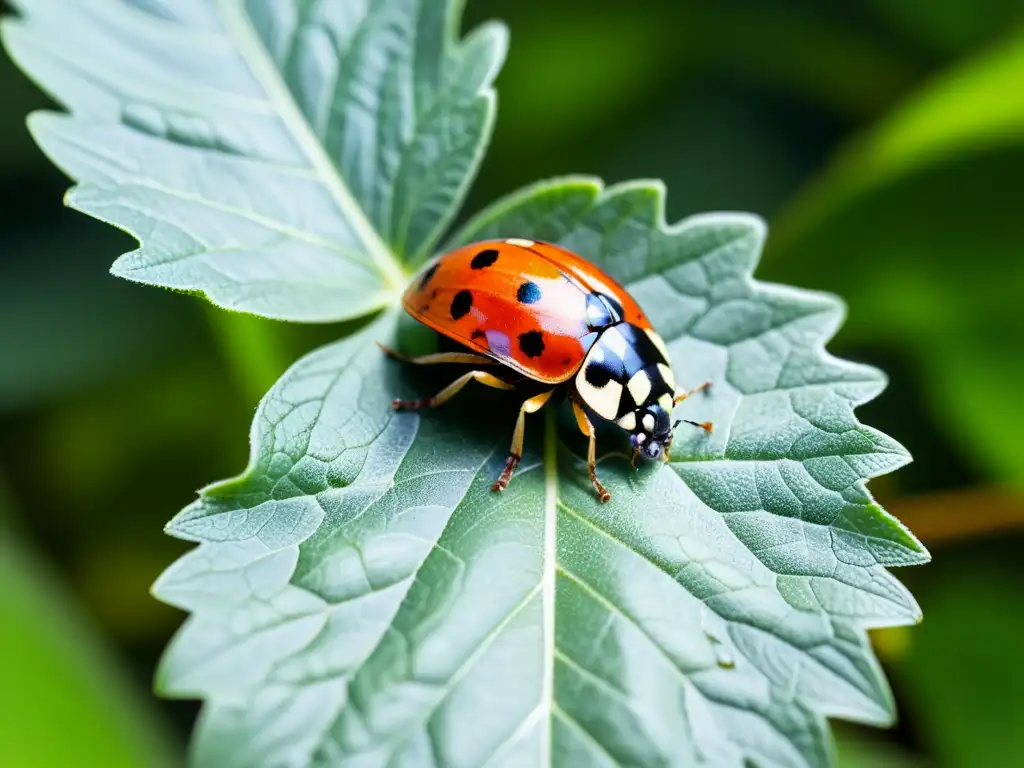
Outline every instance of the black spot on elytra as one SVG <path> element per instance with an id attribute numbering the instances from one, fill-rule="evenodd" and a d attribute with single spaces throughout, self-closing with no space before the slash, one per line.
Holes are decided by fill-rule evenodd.
<path id="1" fill-rule="evenodd" d="M 458 292 L 453 299 L 450 308 L 450 312 L 451 316 L 454 320 L 458 320 L 465 316 L 471 309 L 473 300 L 471 291 L 465 289 Z"/>
<path id="2" fill-rule="evenodd" d="M 527 356 L 532 358 L 540 356 L 543 352 L 545 348 L 542 331 L 534 330 L 519 335 L 519 344 L 520 348 Z"/>
<path id="3" fill-rule="evenodd" d="M 436 299 L 439 293 L 439 289 L 434 289 L 431 294 L 431 300 Z"/>
<path id="4" fill-rule="evenodd" d="M 615 371 L 609 366 L 600 362 L 593 361 L 585 368 L 585 378 L 588 383 L 597 388 L 602 388 L 615 376 Z"/>
<path id="5" fill-rule="evenodd" d="M 422 291 L 428 284 L 434 276 L 440 264 L 436 263 L 428 269 L 423 275 L 420 281 L 419 290 Z"/>
<path id="6" fill-rule="evenodd" d="M 479 328 L 472 331 L 471 338 L 474 340 L 479 340 L 486 339 L 486 333 Z"/>
<path id="7" fill-rule="evenodd" d="M 533 304 L 539 301 L 542 295 L 540 287 L 535 283 L 531 281 L 527 281 L 520 286 L 517 291 L 517 299 L 520 303 L 527 304 Z"/>
<path id="8" fill-rule="evenodd" d="M 494 264 L 498 258 L 499 252 L 494 249 L 487 249 L 476 254 L 471 261 L 471 269 L 478 270 L 486 268 Z"/>

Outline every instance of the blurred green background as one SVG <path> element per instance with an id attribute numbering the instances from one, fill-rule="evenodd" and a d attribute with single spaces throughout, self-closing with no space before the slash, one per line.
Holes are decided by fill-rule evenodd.
<path id="1" fill-rule="evenodd" d="M 497 16 L 512 27 L 511 57 L 499 79 L 499 114 L 493 146 L 464 213 L 537 178 L 573 172 L 602 175 L 608 182 L 654 176 L 668 183 L 668 218 L 721 209 L 758 212 L 772 225 L 759 278 L 838 292 L 849 302 L 850 320 L 829 348 L 838 355 L 879 365 L 892 376 L 887 393 L 860 411 L 862 419 L 901 440 L 915 456 L 914 465 L 872 483 L 872 491 L 932 549 L 934 564 L 897 573 L 918 596 L 926 618 L 920 627 L 875 633 L 876 646 L 897 694 L 901 722 L 888 732 L 837 725 L 842 766 L 1003 766 L 1024 763 L 1024 678 L 1021 546 L 1024 541 L 1024 314 L 1019 297 L 1024 278 L 1024 7 L 1019 0 L 846 0 L 827 4 L 805 0 L 686 2 L 678 0 L 478 0 L 468 3 L 466 25 Z M 61 206 L 67 182 L 36 149 L 23 126 L 26 113 L 49 103 L 4 57 L 0 61 L 0 766 L 151 766 L 180 764 L 197 705 L 157 700 L 149 691 L 156 659 L 183 616 L 149 597 L 149 584 L 187 546 L 163 535 L 161 526 L 208 481 L 237 473 L 246 463 L 249 420 L 262 393 L 294 358 L 337 334 L 333 327 L 289 327 L 211 310 L 197 300 L 115 280 L 106 273 L 112 259 L 134 246 L 126 236 Z"/>

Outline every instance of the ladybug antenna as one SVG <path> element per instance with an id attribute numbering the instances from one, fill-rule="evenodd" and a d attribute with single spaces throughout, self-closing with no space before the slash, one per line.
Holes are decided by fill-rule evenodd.
<path id="1" fill-rule="evenodd" d="M 700 428 L 708 432 L 712 432 L 712 424 L 709 422 L 703 422 L 701 423 L 685 419 L 678 419 L 673 425 L 673 429 L 681 423 L 687 423 Z"/>

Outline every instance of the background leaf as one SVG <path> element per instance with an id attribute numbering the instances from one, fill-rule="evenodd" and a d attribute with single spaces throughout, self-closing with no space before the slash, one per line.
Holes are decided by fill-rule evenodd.
<path id="1" fill-rule="evenodd" d="M 0 254 L 32 254 L 31 260 L 13 258 L 0 261 L 0 347 L 3 351 L 3 363 L 0 367 L 0 413 L 11 413 L 112 383 L 117 378 L 182 358 L 186 340 L 198 337 L 204 330 L 197 312 L 176 314 L 176 298 L 151 294 L 106 274 L 110 251 L 124 245 L 124 237 L 110 229 L 69 213 L 62 226 L 29 235 L 0 231 Z M 80 257 L 67 266 L 61 263 L 68 249 L 81 249 Z M 68 279 L 56 282 L 51 277 L 60 268 Z M 153 336 L 162 336 L 163 344 L 153 345 Z"/>
<path id="2" fill-rule="evenodd" d="M 1019 627 L 1012 600 L 1022 540 L 1021 496 L 1008 486 L 1021 464 L 1014 362 L 1024 342 L 1012 277 L 1019 261 L 1019 146 L 1003 118 L 1019 109 L 1018 62 L 1005 69 L 1001 87 L 962 78 L 1002 55 L 1019 31 L 1024 7 L 1014 0 L 955 3 L 778 0 L 770 5 L 723 0 L 713 6 L 677 0 L 467 2 L 464 32 L 498 14 L 515 31 L 512 53 L 497 82 L 502 106 L 486 161 L 463 209 L 470 214 L 511 190 L 552 174 L 588 172 L 612 182 L 651 175 L 667 182 L 667 219 L 723 208 L 755 211 L 773 224 L 761 278 L 835 291 L 851 304 L 850 317 L 828 348 L 835 354 L 881 366 L 892 379 L 885 395 L 856 410 L 861 419 L 901 439 L 915 463 L 871 482 L 872 495 L 911 527 L 936 556 L 932 567 L 897 572 L 924 610 L 924 626 L 871 632 L 875 648 L 893 681 L 900 717 L 893 729 L 837 726 L 838 756 L 873 765 L 1002 766 L 1011 752 L 1016 712 L 997 683 L 1013 680 Z M 257 401 L 297 357 L 356 328 L 275 322 L 124 284 L 104 272 L 116 255 L 134 247 L 130 238 L 58 205 L 68 180 L 33 146 L 24 118 L 31 110 L 55 106 L 5 56 L 0 59 L 0 423 L 0 466 L 18 503 L 10 511 L 28 548 L 45 561 L 62 598 L 53 607 L 90 623 L 103 652 L 143 691 L 182 613 L 149 597 L 147 587 L 166 564 L 193 545 L 161 534 L 161 526 L 202 484 L 242 468 L 248 448 L 245 434 Z M 861 138 L 881 135 L 915 102 L 956 97 L 918 114 L 898 161 L 909 173 L 890 174 L 834 201 L 803 242 L 787 235 L 786 207 L 794 193 L 818 176 L 833 178 L 828 159 Z M 179 0 L 118 0 L 125 16 L 202 22 Z M 183 748 L 200 706 L 195 701 L 148 701 Z M 512 413 L 490 408 L 507 400 L 469 391 L 470 405 L 486 406 L 502 451 Z M 32 708 L 48 733 L 61 733 L 76 710 Z M 911 133 L 948 134 L 957 125 L 970 126 L 967 141 L 918 142 Z M 103 708 L 104 689 L 90 689 L 75 709 Z M 126 69 L 133 72 L 160 47 L 134 48 Z M 425 392 L 444 382 L 441 375 L 415 382 Z M 806 194 L 831 194 L 837 187 L 811 183 Z M 93 2 L 60 3 L 66 16 Z M 572 423 L 559 426 L 559 437 L 575 441 Z M 877 172 L 867 153 L 860 169 Z"/>
<path id="3" fill-rule="evenodd" d="M 88 762 L 113 768 L 171 767 L 178 758 L 170 744 L 168 735 L 140 691 L 127 680 L 125 672 L 101 644 L 93 626 L 74 609 L 49 568 L 13 530 L 4 489 L 0 485 L 0 614 L 3 618 L 0 634 L 0 765 L 58 768 Z M 59 737 L 54 732 L 54 724 L 59 724 Z"/>
<path id="4" fill-rule="evenodd" d="M 322 321 L 356 317 L 388 304 L 404 279 L 396 258 L 422 259 L 453 215 L 479 162 L 493 119 L 492 82 L 508 44 L 503 26 L 487 25 L 455 44 L 456 4 L 395 0 L 355 5 L 280 3 L 228 0 L 215 6 L 200 1 L 135 5 L 108 0 L 68 5 L 56 0 L 18 0 L 25 19 L 4 22 L 4 43 L 14 59 L 75 116 L 33 115 L 32 135 L 55 163 L 81 183 L 67 197 L 71 206 L 122 228 L 144 241 L 143 247 L 115 262 L 114 274 L 155 285 L 202 293 L 221 306 L 279 319 Z"/>
<path id="5" fill-rule="evenodd" d="M 1016 693 L 1024 683 L 1024 660 L 1016 650 L 1024 625 L 1024 615 L 1015 608 L 1022 585 L 1020 573 L 1003 567 L 993 555 L 1020 555 L 1016 541 L 1002 534 L 986 552 L 976 544 L 947 553 L 937 562 L 931 583 L 918 587 L 921 598 L 929 603 L 927 619 L 909 638 L 911 651 L 894 664 L 893 677 L 908 690 L 907 705 L 920 713 L 921 732 L 938 765 L 999 766 L 1024 749 L 1024 734 L 1018 726 L 1024 718 L 1024 703 Z"/>
<path id="6" fill-rule="evenodd" d="M 452 243 L 511 233 L 557 241 L 603 264 L 632 289 L 663 334 L 685 383 L 714 378 L 713 394 L 686 402 L 679 411 L 716 421 L 714 436 L 680 435 L 672 466 L 633 473 L 616 432 L 603 435 L 601 473 L 614 497 L 608 506 L 596 503 L 579 455 L 558 444 L 569 426 L 530 420 L 527 457 L 506 494 L 496 498 L 488 489 L 504 460 L 513 415 L 507 399 L 491 398 L 502 418 L 480 419 L 488 395 L 433 414 L 393 414 L 389 400 L 438 386 L 437 376 L 410 389 L 414 374 L 382 356 L 374 341 L 392 339 L 396 320 L 390 313 L 363 331 L 300 360 L 265 398 L 254 422 L 251 467 L 239 478 L 212 486 L 169 525 L 169 532 L 201 544 L 160 578 L 154 593 L 193 614 L 167 652 L 160 681 L 165 692 L 208 699 L 195 744 L 199 764 L 243 765 L 252 760 L 366 764 L 649 764 L 709 761 L 717 765 L 822 765 L 832 754 L 822 714 L 884 724 L 893 717 L 891 698 L 868 647 L 863 627 L 911 623 L 920 615 L 913 599 L 884 568 L 928 559 L 920 544 L 865 493 L 863 480 L 902 465 L 908 457 L 895 442 L 857 423 L 851 409 L 881 391 L 884 381 L 876 370 L 831 359 L 820 348 L 842 316 L 835 299 L 750 282 L 764 232 L 758 220 L 741 216 L 698 216 L 665 230 L 659 186 L 638 184 L 602 190 L 583 178 L 543 184 L 504 201 L 472 221 Z"/>
<path id="7" fill-rule="evenodd" d="M 842 280 L 837 264 L 856 264 L 860 279 L 841 288 L 854 311 L 841 339 L 850 346 L 881 338 L 897 355 L 907 356 L 928 383 L 925 400 L 941 433 L 961 449 L 962 460 L 992 480 L 1024 488 L 1024 455 L 1016 448 L 1017 418 L 1016 395 L 1024 381 L 1017 350 L 1024 331 L 1015 287 L 1024 280 L 1024 262 L 1018 257 L 1024 232 L 1022 219 L 1001 213 L 1003 202 L 1015 187 L 1004 182 L 1024 171 L 1024 100 L 991 96 L 1015 91 L 1024 74 L 1024 34 L 1017 32 L 974 58 L 941 75 L 838 154 L 828 168 L 806 186 L 777 221 L 778 238 L 769 249 L 764 272 L 777 280 L 801 279 L 814 287 L 835 291 Z"/>
<path id="8" fill-rule="evenodd" d="M 926 768 L 931 764 L 908 753 L 904 750 L 884 743 L 862 738 L 858 739 L 852 735 L 838 740 L 838 753 L 837 768 Z"/>
<path id="9" fill-rule="evenodd" d="M 917 41 L 925 42 L 929 48 L 944 54 L 960 52 L 973 46 L 988 44 L 991 39 L 1005 34 L 1008 29 L 1020 28 L 1024 19 L 1024 10 L 1015 0 L 989 0 L 985 2 L 965 4 L 959 3 L 932 3 L 921 0 L 909 0 L 899 3 L 889 3 L 884 0 L 870 0 L 869 6 L 895 28 L 905 31 Z"/>

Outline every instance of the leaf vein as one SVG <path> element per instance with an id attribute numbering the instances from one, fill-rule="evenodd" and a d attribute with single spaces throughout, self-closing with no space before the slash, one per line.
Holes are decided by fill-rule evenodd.
<path id="1" fill-rule="evenodd" d="M 281 118 L 294 137 L 311 164 L 332 193 L 339 210 L 348 216 L 356 231 L 357 236 L 380 269 L 385 281 L 395 287 L 404 285 L 405 276 L 389 248 L 347 186 L 338 169 L 329 157 L 312 127 L 306 120 L 267 52 L 262 45 L 243 9 L 240 0 L 216 0 L 228 29 L 235 34 L 242 49 L 248 52 L 247 59 L 257 78 L 266 90 L 271 101 L 279 105 Z"/>

